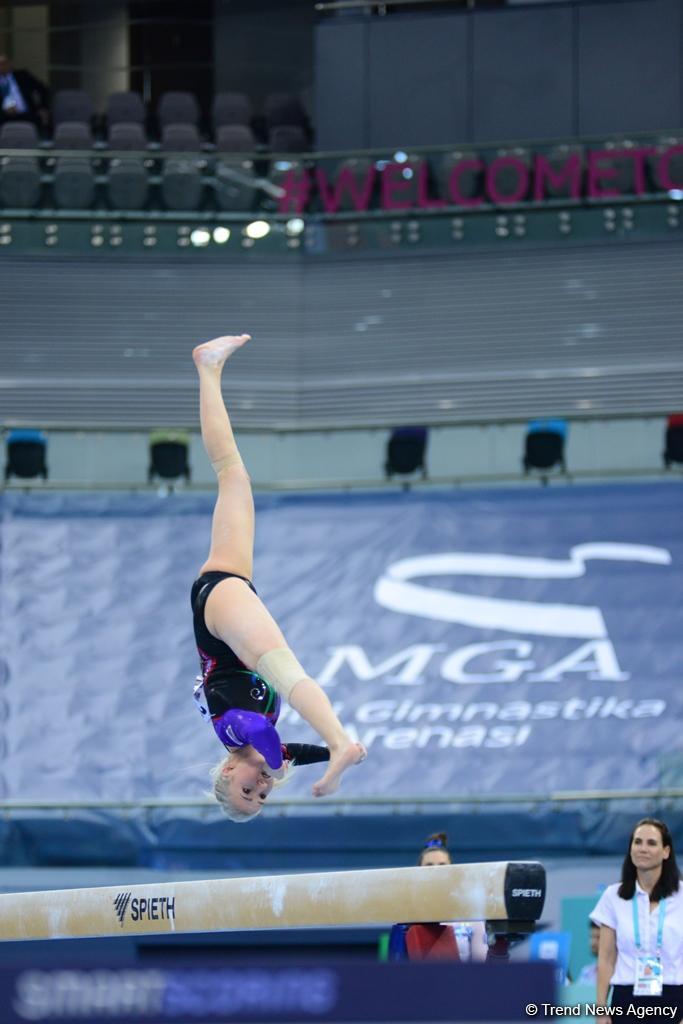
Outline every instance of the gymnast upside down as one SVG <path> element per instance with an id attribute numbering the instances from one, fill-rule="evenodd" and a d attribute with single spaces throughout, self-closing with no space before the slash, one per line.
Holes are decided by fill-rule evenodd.
<path id="1" fill-rule="evenodd" d="M 338 719 L 325 692 L 306 673 L 288 646 L 280 629 L 256 593 L 252 583 L 254 527 L 254 505 L 249 477 L 240 456 L 221 392 L 221 376 L 225 360 L 250 339 L 249 335 L 219 337 L 195 348 L 192 355 L 199 375 L 201 432 L 204 445 L 218 480 L 218 495 L 213 515 L 210 554 L 193 586 L 191 595 L 195 634 L 202 671 L 194 693 L 200 712 L 211 720 L 217 736 L 230 753 L 213 769 L 214 793 L 226 814 L 234 821 L 246 821 L 258 815 L 275 782 L 285 775 L 287 762 L 299 764 L 328 761 L 323 777 L 313 785 L 313 796 L 321 797 L 335 792 L 344 770 L 366 758 L 365 747 L 352 741 Z M 283 697 L 317 732 L 326 746 L 299 744 L 283 745 L 275 728 Z"/>

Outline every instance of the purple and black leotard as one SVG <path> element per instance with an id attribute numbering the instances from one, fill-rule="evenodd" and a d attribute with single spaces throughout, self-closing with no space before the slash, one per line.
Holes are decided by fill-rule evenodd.
<path id="1" fill-rule="evenodd" d="M 251 581 L 235 573 L 220 571 L 209 571 L 201 575 L 193 584 L 191 596 L 195 637 L 201 665 L 201 673 L 194 690 L 194 698 L 203 717 L 210 718 L 217 736 L 223 745 L 230 749 L 251 745 L 262 754 L 270 768 L 277 770 L 285 759 L 295 764 L 310 764 L 330 759 L 327 747 L 306 744 L 283 744 L 275 727 L 281 710 L 280 695 L 266 680 L 246 667 L 228 645 L 211 634 L 205 624 L 204 611 L 207 598 L 217 583 L 224 579 L 233 577 L 241 579 L 256 593 Z"/>

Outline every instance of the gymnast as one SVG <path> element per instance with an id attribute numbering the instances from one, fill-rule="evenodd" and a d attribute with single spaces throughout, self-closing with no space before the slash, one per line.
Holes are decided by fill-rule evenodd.
<path id="1" fill-rule="evenodd" d="M 193 349 L 193 358 L 199 375 L 201 432 L 204 445 L 218 480 L 218 495 L 213 515 L 210 553 L 193 586 L 191 598 L 195 636 L 202 670 L 193 694 L 202 715 L 211 720 L 216 734 L 229 752 L 211 772 L 216 798 L 231 821 L 246 821 L 258 815 L 275 782 L 284 778 L 288 765 L 328 761 L 326 771 L 311 789 L 315 798 L 334 793 L 345 770 L 366 758 L 365 747 L 351 740 L 333 710 L 327 695 L 300 665 L 251 582 L 254 533 L 254 506 L 249 477 L 241 459 L 221 392 L 221 375 L 225 360 L 250 339 L 249 335 L 219 337 Z M 280 711 L 282 696 L 319 735 L 326 746 L 295 744 L 283 745 L 275 728 Z"/>

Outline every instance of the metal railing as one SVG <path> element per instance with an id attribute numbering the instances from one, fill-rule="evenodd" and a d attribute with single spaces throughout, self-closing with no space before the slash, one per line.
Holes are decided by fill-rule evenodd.
<path id="1" fill-rule="evenodd" d="M 423 7 L 439 5 L 460 8 L 473 9 L 477 7 L 491 6 L 490 0 L 449 0 L 331 0 L 331 2 L 320 2 L 315 4 L 315 10 L 321 13 L 358 10 L 365 13 L 376 11 L 380 13 L 387 13 L 387 8 L 414 7 Z"/>
<path id="2" fill-rule="evenodd" d="M 383 808 L 394 814 L 414 813 L 421 808 L 468 808 L 475 809 L 494 806 L 519 807 L 554 805 L 617 803 L 633 801 L 667 802 L 683 801 L 683 787 L 669 787 L 653 790 L 646 789 L 614 791 L 607 790 L 559 791 L 544 793 L 488 794 L 472 796 L 432 796 L 416 795 L 399 797 L 364 797 L 356 800 L 337 796 L 328 797 L 323 801 L 306 798 L 273 798 L 268 805 L 274 810 L 299 809 L 326 813 L 324 809 L 334 807 L 337 812 L 353 813 L 366 808 L 376 810 Z M 0 814 L 7 816 L 15 812 L 58 812 L 66 815 L 76 811 L 114 811 L 126 813 L 137 811 L 192 810 L 220 809 L 213 799 L 176 798 L 172 799 L 143 799 L 132 801 L 88 800 L 78 801 L 0 800 Z"/>

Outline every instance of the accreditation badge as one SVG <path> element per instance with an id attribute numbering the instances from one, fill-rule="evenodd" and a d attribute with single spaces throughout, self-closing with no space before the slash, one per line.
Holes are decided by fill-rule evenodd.
<path id="1" fill-rule="evenodd" d="M 660 996 L 663 992 L 663 970 L 661 958 L 657 956 L 649 956 L 641 955 L 636 958 L 636 972 L 633 992 L 635 996 Z"/>

